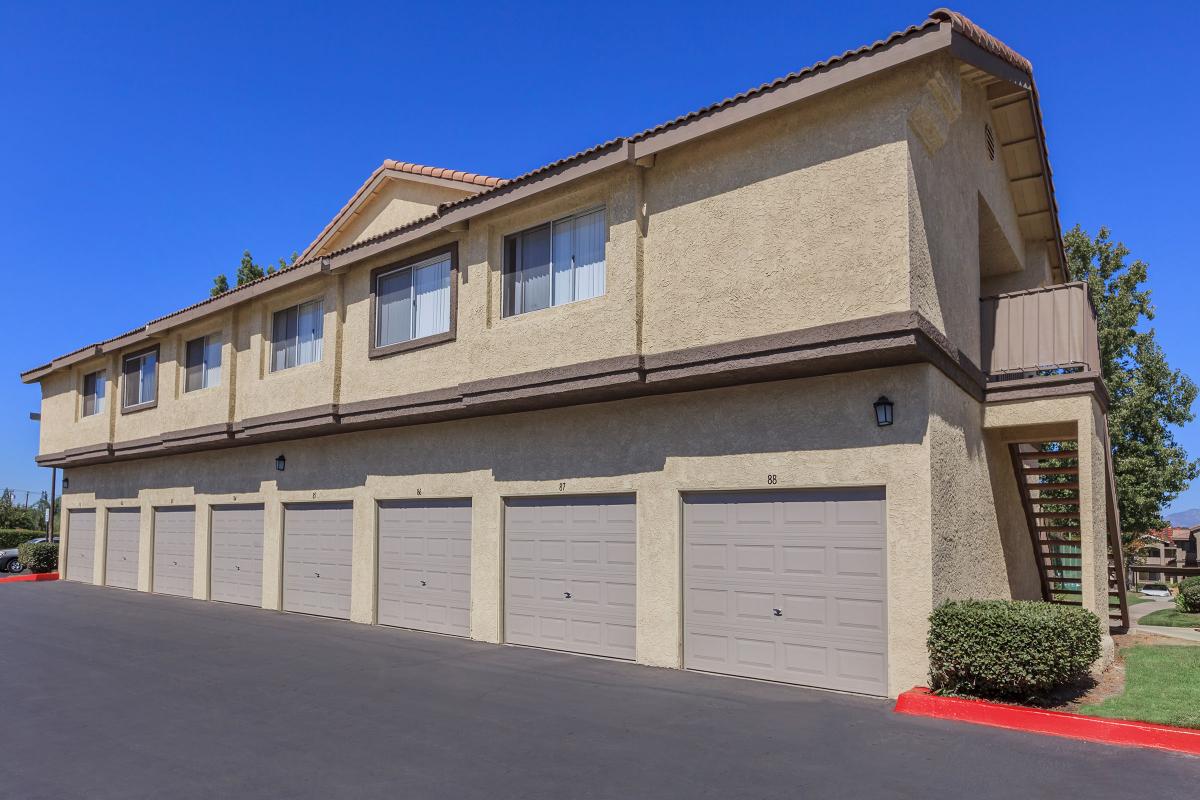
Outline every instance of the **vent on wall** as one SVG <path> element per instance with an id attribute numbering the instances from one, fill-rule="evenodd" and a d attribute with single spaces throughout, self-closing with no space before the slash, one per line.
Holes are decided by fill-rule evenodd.
<path id="1" fill-rule="evenodd" d="M 985 124 L 985 136 L 987 149 L 990 160 L 995 160 L 995 140 L 993 132 L 989 124 Z"/>

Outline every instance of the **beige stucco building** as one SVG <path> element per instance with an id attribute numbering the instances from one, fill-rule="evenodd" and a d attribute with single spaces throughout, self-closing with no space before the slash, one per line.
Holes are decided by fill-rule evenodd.
<path id="1" fill-rule="evenodd" d="M 62 569 L 68 579 L 632 660 L 888 696 L 926 680 L 926 618 L 949 598 L 1039 598 L 1080 603 L 1109 619 L 1109 534 L 1115 524 L 1106 454 L 1105 391 L 1098 375 L 1094 314 L 1082 287 L 1064 283 L 1060 229 L 1030 64 L 959 15 L 938 11 L 922 24 L 669 123 L 603 144 L 511 180 L 385 161 L 291 268 L 53 360 L 21 376 L 43 387 L 40 463 L 65 469 Z"/>

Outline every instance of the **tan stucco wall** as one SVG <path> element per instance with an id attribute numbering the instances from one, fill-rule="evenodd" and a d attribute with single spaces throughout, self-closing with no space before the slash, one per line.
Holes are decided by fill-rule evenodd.
<path id="1" fill-rule="evenodd" d="M 882 79 L 817 98 L 796 108 L 772 114 L 682 148 L 663 152 L 645 175 L 645 205 L 649 220 L 645 246 L 645 298 L 644 349 L 648 354 L 801 328 L 908 309 L 904 106 L 914 89 L 913 70 L 900 70 Z"/>
<path id="2" fill-rule="evenodd" d="M 234 329 L 232 312 L 225 312 L 169 332 L 155 342 L 159 347 L 158 378 L 158 402 L 156 407 L 122 414 L 121 405 L 124 389 L 124 376 L 120 375 L 115 385 L 110 383 L 114 441 L 128 441 L 154 436 L 163 433 L 229 421 L 231 378 L 236 354 L 231 344 Z M 206 335 L 216 335 L 222 342 L 222 359 L 219 385 L 184 393 L 186 342 Z M 120 373 L 121 358 L 114 358 L 115 372 Z M 143 348 L 135 347 L 127 352 L 134 352 Z"/>
<path id="3" fill-rule="evenodd" d="M 346 315 L 339 396 L 342 403 L 450 387 L 460 383 L 637 353 L 634 197 L 636 173 L 631 167 L 579 186 L 547 193 L 533 202 L 473 219 L 468 232 L 423 240 L 352 268 L 345 277 Z M 606 293 L 600 297 L 510 317 L 502 315 L 502 244 L 505 236 L 559 217 L 600 206 L 605 207 L 608 224 L 606 247 Z M 459 272 L 456 340 L 374 359 L 369 358 L 370 328 L 370 273 L 375 269 L 454 242 L 459 246 Z"/>
<path id="4" fill-rule="evenodd" d="M 59 451 L 88 442 L 102 442 L 108 439 L 109 431 L 109 417 L 107 411 L 111 404 L 113 387 L 110 380 L 106 387 L 105 412 L 84 418 L 79 417 L 80 395 L 83 375 L 107 367 L 107 360 L 86 361 L 86 367 L 79 369 L 65 369 L 48 375 L 41 381 L 42 397 L 40 410 L 42 422 L 39 427 L 39 451 L 43 453 Z"/>
<path id="5" fill-rule="evenodd" d="M 635 492 L 638 504 L 637 660 L 645 664 L 680 667 L 682 602 L 680 493 L 687 490 L 767 488 L 766 475 L 778 475 L 778 487 L 884 486 L 887 502 L 889 680 L 892 694 L 925 680 L 925 621 L 937 594 L 969 595 L 971 577 L 929 571 L 932 549 L 964 548 L 938 562 L 956 567 L 976 555 L 977 539 L 934 536 L 930 470 L 933 450 L 946 448 L 946 438 L 926 422 L 952 403 L 941 375 L 924 365 L 583 406 L 73 469 L 65 508 L 137 505 L 143 509 L 142 589 L 149 587 L 151 520 L 154 506 L 197 505 L 196 598 L 207 594 L 207 507 L 213 503 L 264 502 L 267 508 L 264 608 L 279 608 L 283 502 L 353 500 L 355 523 L 352 617 L 367 624 L 375 620 L 375 500 L 418 497 L 471 497 L 473 504 L 472 551 L 472 637 L 489 642 L 502 641 L 502 498 L 510 496 L 566 493 Z M 871 403 L 882 392 L 896 401 L 896 424 L 888 429 L 873 425 Z M 273 461 L 280 451 L 287 455 L 287 472 L 276 473 Z M 1003 578 L 988 574 L 995 593 L 1002 594 Z M 103 525 L 98 523 L 97 550 L 103 552 Z"/>
<path id="6" fill-rule="evenodd" d="M 341 230 L 321 248 L 321 252 L 331 252 L 362 241 L 428 215 L 441 203 L 452 201 L 477 193 L 471 190 L 433 184 L 416 179 L 389 179 L 384 181 L 376 195 L 362 204 L 353 217 L 345 222 Z"/>
<path id="7" fill-rule="evenodd" d="M 234 411 L 234 420 L 239 420 L 333 403 L 337 356 L 342 327 L 338 323 L 341 304 L 341 278 L 337 276 L 322 276 L 267 296 L 263 301 L 251 303 L 238 309 L 237 393 Z M 324 334 L 321 357 L 319 361 L 276 372 L 270 370 L 272 318 L 276 311 L 318 299 L 323 300 Z"/>
<path id="8" fill-rule="evenodd" d="M 921 89 L 906 96 L 909 224 L 909 252 L 912 306 L 941 328 L 972 361 L 980 364 L 979 298 L 1004 285 L 1005 290 L 1043 285 L 1045 259 L 1029 264 L 999 145 L 995 161 L 988 157 L 984 129 L 990 118 L 985 89 L 959 80 L 957 64 L 947 56 L 930 59 L 922 66 Z M 1018 272 L 989 280 L 986 287 L 980 275 L 980 203 L 985 203 L 998 223 L 1005 245 L 1019 266 Z"/>
<path id="9" fill-rule="evenodd" d="M 931 556 L 935 604 L 954 599 L 1040 599 L 1041 591 L 1026 522 L 1006 441 L 997 432 L 984 429 L 984 406 L 964 393 L 941 373 L 933 373 L 929 435 L 931 462 L 931 516 L 934 541 Z"/>

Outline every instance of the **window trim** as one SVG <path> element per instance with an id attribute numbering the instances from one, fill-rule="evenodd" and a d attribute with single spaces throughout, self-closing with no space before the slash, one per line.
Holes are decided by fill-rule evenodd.
<path id="1" fill-rule="evenodd" d="M 160 345 L 149 347 L 122 355 L 121 360 L 120 396 L 121 400 L 121 414 L 128 414 L 151 409 L 157 407 L 161 391 L 161 377 L 160 373 L 161 361 L 159 355 Z M 132 405 L 125 405 L 125 396 L 127 377 L 125 368 L 128 360 L 142 357 L 152 352 L 155 356 L 155 394 L 152 400 Z"/>
<path id="2" fill-rule="evenodd" d="M 541 311 L 545 311 L 603 298 L 608 294 L 607 281 L 608 250 L 610 231 L 610 224 L 607 203 L 599 203 L 566 214 L 555 216 L 538 223 L 504 234 L 501 239 L 500 320 L 513 319 Z M 605 293 L 582 299 L 575 299 L 557 304 L 553 303 L 553 289 L 551 289 L 551 304 L 543 308 L 513 312 L 506 311 L 506 300 L 508 288 L 506 282 L 516 271 L 515 265 L 510 265 L 508 259 L 508 242 L 517 237 L 546 226 L 550 227 L 551 247 L 553 252 L 554 224 L 580 218 L 601 211 L 603 215 L 604 249 L 604 263 L 606 283 Z M 553 264 L 551 263 L 550 278 L 552 287 L 554 278 Z"/>
<path id="3" fill-rule="evenodd" d="M 106 395 L 97 395 L 97 399 L 108 399 L 107 393 L 110 387 L 107 386 L 107 368 L 101 367 L 80 374 L 80 396 L 79 419 L 82 420 L 101 415 L 105 412 L 105 408 L 101 407 L 89 414 L 84 412 L 86 405 L 87 398 L 86 389 L 86 380 L 93 375 L 100 376 L 97 380 L 97 387 L 103 379 Z"/>
<path id="4" fill-rule="evenodd" d="M 296 302 L 290 302 L 272 309 L 268 312 L 266 325 L 270 335 L 264 337 L 266 344 L 266 356 L 267 360 L 265 377 L 287 373 L 294 369 L 321 364 L 325 359 L 325 337 L 326 329 L 325 318 L 328 312 L 327 293 L 321 293 Z M 274 322 L 277 314 L 295 308 L 297 312 L 297 322 L 299 322 L 299 310 L 302 306 L 321 302 L 321 317 L 322 321 L 321 332 L 321 358 L 279 369 L 274 368 L 275 343 L 274 334 L 275 326 Z M 297 331 L 297 354 L 299 346 L 299 331 Z"/>
<path id="5" fill-rule="evenodd" d="M 369 338 L 368 358 L 375 359 L 456 340 L 458 295 L 458 242 L 453 242 L 377 268 L 370 272 L 370 305 L 368 334 Z M 450 259 L 449 327 L 447 331 L 401 342 L 381 346 L 377 345 L 378 284 L 379 278 L 396 271 L 402 270 L 447 254 Z"/>
<path id="6" fill-rule="evenodd" d="M 224 361 L 222 331 L 215 331 L 211 333 L 192 337 L 182 341 L 182 351 L 183 359 L 180 368 L 182 372 L 182 388 L 181 395 L 189 395 L 215 388 L 219 388 L 221 384 L 207 384 L 207 377 L 210 370 L 207 358 L 209 340 L 217 339 L 220 346 L 222 361 L 221 367 Z M 198 339 L 204 342 L 201 365 L 201 387 L 189 390 L 187 386 L 187 349 L 190 344 Z"/>

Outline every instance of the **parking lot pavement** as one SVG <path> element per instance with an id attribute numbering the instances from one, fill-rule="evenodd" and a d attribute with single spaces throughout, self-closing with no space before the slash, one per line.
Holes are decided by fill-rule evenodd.
<path id="1" fill-rule="evenodd" d="M 1123 749 L 893 714 L 889 701 L 623 663 L 218 604 L 60 582 L 0 586 L 9 645 L 0 649 L 0 669 L 19 688 L 6 698 L 0 752 L 23 779 L 19 797 L 112 799 L 265 798 L 563 798 L 822 798 L 972 798 L 1106 798 L 1194 796 L 1200 776 L 1200 759 L 1147 750 Z"/>

